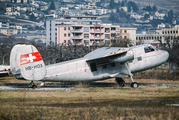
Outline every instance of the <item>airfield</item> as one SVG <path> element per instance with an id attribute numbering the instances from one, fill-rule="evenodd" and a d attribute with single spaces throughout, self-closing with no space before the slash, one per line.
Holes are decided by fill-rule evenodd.
<path id="1" fill-rule="evenodd" d="M 18 80 L 11 76 L 6 77 L 0 77 L 0 119 L 27 119 L 42 119 L 46 120 L 46 119 L 83 120 L 150 120 L 148 119 L 157 120 L 161 119 L 164 120 L 170 120 L 179 119 L 179 80 L 169 80 L 147 79 L 134 79 L 140 84 L 139 88 L 131 88 L 130 85 L 131 82 L 129 78 L 125 78 L 126 83 L 126 87 L 119 87 L 113 78 L 102 81 L 95 82 L 89 83 L 77 83 L 73 84 L 69 83 L 49 82 L 44 85 L 46 86 L 40 86 L 40 82 L 35 82 L 39 88 L 33 89 L 29 86 L 30 81 Z"/>

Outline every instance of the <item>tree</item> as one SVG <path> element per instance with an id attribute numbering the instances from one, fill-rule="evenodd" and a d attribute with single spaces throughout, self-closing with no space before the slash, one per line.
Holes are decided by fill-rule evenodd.
<path id="1" fill-rule="evenodd" d="M 129 12 L 131 12 L 132 11 L 131 6 L 132 5 L 127 4 L 128 13 Z"/>
<path id="2" fill-rule="evenodd" d="M 156 6 L 154 5 L 152 8 L 153 11 L 157 11 L 158 10 Z"/>
<path id="3" fill-rule="evenodd" d="M 36 21 L 36 18 L 33 13 L 31 14 L 29 19 L 33 21 Z"/>
<path id="4" fill-rule="evenodd" d="M 51 10 L 55 10 L 55 8 L 54 1 L 52 0 L 52 1 L 49 8 Z"/>
<path id="5" fill-rule="evenodd" d="M 120 13 L 120 12 L 119 8 L 116 8 L 116 12 L 119 13 Z"/>
<path id="6" fill-rule="evenodd" d="M 124 7 L 125 6 L 125 2 L 123 1 L 122 0 L 121 6 Z"/>
<path id="7" fill-rule="evenodd" d="M 139 9 L 135 2 L 130 1 L 130 2 L 127 3 L 127 6 L 129 11 L 127 12 L 131 12 L 131 8 L 132 8 L 134 12 L 138 12 L 139 10 Z"/>
<path id="8" fill-rule="evenodd" d="M 128 45 L 131 45 L 132 47 L 132 41 L 127 38 L 126 39 L 121 37 L 119 33 L 118 35 L 115 36 L 113 40 L 111 40 L 111 47 L 128 47 Z"/>
<path id="9" fill-rule="evenodd" d="M 1 3 L 0 4 L 0 13 L 5 13 L 6 9 L 6 6 L 4 2 L 3 2 Z"/>
<path id="10" fill-rule="evenodd" d="M 121 34 L 119 33 L 120 34 L 115 34 L 113 37 L 113 39 L 111 39 L 111 47 L 128 47 L 128 45 L 131 46 L 133 46 L 134 43 L 128 38 L 122 38 Z"/>
<path id="11" fill-rule="evenodd" d="M 111 0 L 110 3 L 110 8 L 113 9 L 117 6 L 116 5 L 114 1 L 115 0 Z"/>
<path id="12" fill-rule="evenodd" d="M 173 16 L 173 10 L 170 10 L 168 13 L 168 20 L 170 21 L 167 21 L 171 24 L 172 24 Z"/>
<path id="13" fill-rule="evenodd" d="M 167 60 L 171 63 L 176 64 L 179 66 L 179 37 L 176 37 L 171 40 L 167 37 L 164 38 L 165 43 L 162 43 L 162 40 L 157 40 L 161 43 L 160 44 L 161 49 L 168 51 L 169 55 L 169 59 Z"/>
<path id="14" fill-rule="evenodd" d="M 173 10 L 171 10 L 168 12 L 168 16 L 166 15 L 164 16 L 164 20 L 167 24 L 168 23 L 172 24 L 173 16 Z"/>
<path id="15" fill-rule="evenodd" d="M 101 7 L 101 2 L 96 2 L 96 6 L 99 7 Z"/>
<path id="16" fill-rule="evenodd" d="M 152 9 L 150 5 L 145 8 L 142 9 L 149 12 L 153 11 L 152 10 Z"/>
<path id="17" fill-rule="evenodd" d="M 150 5 L 146 7 L 146 11 L 147 11 L 151 12 L 152 10 L 151 6 Z"/>
<path id="18" fill-rule="evenodd" d="M 150 18 L 150 15 L 149 14 L 145 14 L 144 17 L 144 19 L 146 19 Z"/>
<path id="19" fill-rule="evenodd" d="M 112 23 L 119 23 L 119 14 L 113 13 L 113 11 L 110 15 L 109 20 L 111 20 Z"/>
<path id="20" fill-rule="evenodd" d="M 160 25 L 162 22 L 162 20 L 160 19 L 154 19 L 150 21 L 150 22 L 153 27 L 157 27 L 159 23 Z"/>

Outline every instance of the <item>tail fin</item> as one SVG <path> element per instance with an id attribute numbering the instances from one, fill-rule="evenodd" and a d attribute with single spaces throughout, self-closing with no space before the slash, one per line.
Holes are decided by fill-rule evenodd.
<path id="1" fill-rule="evenodd" d="M 32 45 L 16 45 L 12 48 L 10 58 L 10 66 L 12 74 L 18 79 L 24 79 L 33 81 L 38 80 L 40 80 L 44 78 L 46 74 L 46 70 L 45 65 L 41 56 L 37 49 Z"/>

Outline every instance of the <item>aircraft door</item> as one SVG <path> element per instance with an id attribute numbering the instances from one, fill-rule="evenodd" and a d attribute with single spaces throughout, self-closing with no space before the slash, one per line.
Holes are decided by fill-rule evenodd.
<path id="1" fill-rule="evenodd" d="M 98 74 L 97 71 L 97 65 L 95 61 L 90 63 L 89 62 L 90 69 L 93 75 L 97 75 Z"/>
<path id="2" fill-rule="evenodd" d="M 90 68 L 92 72 L 97 71 L 97 67 L 95 62 L 91 62 L 93 63 L 90 63 Z"/>

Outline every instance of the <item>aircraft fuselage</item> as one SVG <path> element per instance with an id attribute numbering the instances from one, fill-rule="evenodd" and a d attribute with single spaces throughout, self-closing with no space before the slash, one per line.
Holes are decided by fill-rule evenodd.
<path id="1" fill-rule="evenodd" d="M 60 82 L 83 81 L 92 81 L 101 80 L 113 77 L 117 77 L 122 78 L 128 75 L 129 75 L 126 68 L 124 64 L 124 62 L 114 62 L 109 60 L 109 58 L 106 58 L 98 60 L 94 60 L 87 62 L 85 57 L 82 58 L 69 61 L 46 66 L 47 73 L 44 79 L 40 80 L 43 81 L 56 81 Z M 161 50 L 157 50 L 151 46 L 147 46 L 141 45 L 140 46 L 130 47 L 131 51 L 133 51 L 134 55 L 134 59 L 127 62 L 128 66 L 132 73 L 138 72 L 141 71 L 155 67 L 163 63 L 167 60 L 169 55 L 168 52 Z"/>

